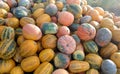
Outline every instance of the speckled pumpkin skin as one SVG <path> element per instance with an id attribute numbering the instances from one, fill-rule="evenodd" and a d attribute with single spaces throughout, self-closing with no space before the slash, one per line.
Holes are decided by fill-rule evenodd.
<path id="1" fill-rule="evenodd" d="M 54 59 L 54 64 L 56 68 L 67 68 L 69 64 L 70 60 L 70 57 L 69 59 L 68 55 L 61 53 L 57 53 Z"/>
<path id="2" fill-rule="evenodd" d="M 65 36 L 62 36 L 59 38 L 57 43 L 57 47 L 59 50 L 60 51 L 67 54 L 72 54 L 75 50 L 76 46 L 76 42 L 75 41 L 72 37 L 68 35 L 63 35 Z"/>

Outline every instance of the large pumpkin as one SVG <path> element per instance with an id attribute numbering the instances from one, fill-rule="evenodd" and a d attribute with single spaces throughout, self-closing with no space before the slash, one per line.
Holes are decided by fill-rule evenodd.
<path id="1" fill-rule="evenodd" d="M 63 11 L 59 13 L 61 14 L 58 15 L 58 22 L 63 25 L 65 26 L 69 26 L 73 23 L 74 19 L 74 18 L 73 14 L 67 11 Z"/>
<path id="2" fill-rule="evenodd" d="M 23 33 L 24 38 L 34 40 L 39 40 L 41 38 L 42 34 L 41 29 L 35 25 L 31 24 L 28 24 L 24 26 L 22 31 Z"/>
<path id="3" fill-rule="evenodd" d="M 57 41 L 57 37 L 54 35 L 46 34 L 48 35 L 43 36 L 42 40 L 42 44 L 43 48 L 49 48 L 54 49 L 56 46 Z"/>
<path id="4" fill-rule="evenodd" d="M 102 28 L 98 30 L 95 38 L 95 41 L 99 46 L 104 47 L 105 46 L 111 41 L 112 35 L 111 31 L 107 28 Z"/>
<path id="5" fill-rule="evenodd" d="M 62 36 L 59 38 L 57 43 L 57 47 L 59 50 L 60 51 L 67 54 L 72 54 L 75 50 L 76 46 L 76 42 L 75 41 L 72 37 L 68 35 L 63 35 L 65 36 Z"/>
<path id="6" fill-rule="evenodd" d="M 91 25 L 87 23 L 83 23 L 85 24 L 82 24 L 78 27 L 77 34 L 80 38 L 82 40 L 86 40 L 84 41 L 90 40 L 94 38 L 96 34 L 96 29 Z"/>

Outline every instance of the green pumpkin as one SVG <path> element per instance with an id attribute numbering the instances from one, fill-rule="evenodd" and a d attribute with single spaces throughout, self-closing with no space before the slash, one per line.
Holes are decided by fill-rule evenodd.
<path id="1" fill-rule="evenodd" d="M 85 51 L 89 53 L 97 53 L 98 51 L 98 47 L 96 43 L 92 40 L 88 41 L 87 41 L 83 43 L 84 47 L 85 47 Z"/>
<path id="2" fill-rule="evenodd" d="M 16 45 L 15 41 L 13 39 L 11 40 L 6 39 L 8 40 L 4 40 L 0 42 L 0 58 L 5 59 L 9 59 L 13 57 L 15 55 L 16 51 L 15 49 Z"/>
<path id="3" fill-rule="evenodd" d="M 74 17 L 76 18 L 80 18 L 82 15 L 82 9 L 80 5 L 74 4 L 71 4 L 67 5 L 67 10 L 72 13 L 73 13 Z"/>

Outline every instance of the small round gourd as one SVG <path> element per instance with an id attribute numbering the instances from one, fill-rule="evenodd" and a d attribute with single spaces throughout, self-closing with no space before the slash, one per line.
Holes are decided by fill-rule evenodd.
<path id="1" fill-rule="evenodd" d="M 23 6 L 27 8 L 30 8 L 31 6 L 30 0 L 18 0 L 18 6 Z"/>
<path id="2" fill-rule="evenodd" d="M 73 32 L 77 31 L 78 27 L 81 25 L 79 24 L 73 23 L 73 24 L 69 26 L 70 31 Z"/>
<path id="3" fill-rule="evenodd" d="M 34 40 L 38 40 L 42 37 L 42 33 L 40 28 L 35 25 L 31 24 L 28 24 L 24 26 L 22 31 L 23 33 L 24 38 Z"/>
<path id="4" fill-rule="evenodd" d="M 25 40 L 25 39 L 22 35 L 18 37 L 17 40 L 17 44 L 20 46 Z"/>
<path id="5" fill-rule="evenodd" d="M 69 74 L 67 70 L 63 69 L 57 69 L 51 74 Z"/>
<path id="6" fill-rule="evenodd" d="M 20 50 L 19 51 L 21 56 L 23 57 L 27 57 L 33 55 L 37 52 L 38 48 L 37 43 L 35 41 L 31 40 L 25 40 L 20 46 Z"/>
<path id="7" fill-rule="evenodd" d="M 41 51 L 39 55 L 40 61 L 43 62 L 49 62 L 54 58 L 55 52 L 51 49 L 45 49 Z"/>
<path id="8" fill-rule="evenodd" d="M 87 23 L 84 23 L 82 24 L 78 27 L 77 34 L 78 35 L 80 39 L 85 41 L 90 40 L 94 38 L 96 34 L 96 29 L 91 25 Z"/>
<path id="9" fill-rule="evenodd" d="M 0 8 L 2 8 L 6 10 L 7 11 L 11 10 L 10 9 L 9 5 L 5 2 L 4 1 L 0 1 Z"/>
<path id="10" fill-rule="evenodd" d="M 97 32 L 95 39 L 95 41 L 99 46 L 104 47 L 105 46 L 111 41 L 112 35 L 111 31 L 107 28 L 100 28 Z"/>
<path id="11" fill-rule="evenodd" d="M 61 11 L 62 10 L 64 6 L 63 2 L 59 1 L 55 1 L 57 2 L 55 3 L 59 11 Z"/>
<path id="12" fill-rule="evenodd" d="M 54 35 L 48 34 L 42 37 L 42 44 L 43 48 L 49 48 L 54 49 L 56 46 L 57 41 L 57 37 Z"/>
<path id="13" fill-rule="evenodd" d="M 89 23 L 92 19 L 92 17 L 88 15 L 85 16 L 80 18 L 80 23 Z"/>
<path id="14" fill-rule="evenodd" d="M 45 73 L 50 74 L 53 72 L 53 65 L 51 63 L 47 62 L 43 62 L 43 64 L 42 62 L 34 72 L 34 74 L 47 74 Z"/>
<path id="15" fill-rule="evenodd" d="M 20 66 L 17 66 L 13 68 L 10 72 L 10 74 L 24 74 L 24 72 Z"/>
<path id="16" fill-rule="evenodd" d="M 70 57 L 69 59 L 68 55 L 61 53 L 57 53 L 54 59 L 54 63 L 55 67 L 60 68 L 67 68 L 69 64 L 70 60 Z"/>
<path id="17" fill-rule="evenodd" d="M 45 12 L 51 16 L 52 16 L 56 14 L 58 10 L 56 5 L 52 3 L 50 4 L 48 4 L 45 9 Z"/>
<path id="18" fill-rule="evenodd" d="M 73 23 L 74 19 L 74 18 L 73 14 L 67 11 L 63 11 L 59 13 L 61 14 L 58 15 L 58 22 L 63 25 L 65 26 L 69 26 Z"/>
<path id="19" fill-rule="evenodd" d="M 53 23 L 44 23 L 41 25 L 41 29 L 44 34 L 56 34 L 58 30 L 58 28 L 57 24 Z"/>
<path id="20" fill-rule="evenodd" d="M 95 7 L 94 9 L 98 11 L 101 16 L 102 14 L 102 17 L 105 13 L 104 9 L 101 7 Z"/>
<path id="21" fill-rule="evenodd" d="M 40 65 L 40 61 L 38 56 L 29 56 L 31 57 L 24 58 L 21 62 L 21 68 L 26 72 L 31 72 L 35 70 L 35 68 L 36 70 L 39 65 Z"/>
<path id="22" fill-rule="evenodd" d="M 116 74 L 117 73 L 117 69 L 115 64 L 112 60 L 108 59 L 107 59 L 103 61 L 101 65 L 101 69 L 104 74 Z"/>
<path id="23" fill-rule="evenodd" d="M 0 9 L 0 17 L 4 18 L 5 16 L 6 18 L 7 13 L 8 13 L 5 9 L 1 8 Z"/>
<path id="24" fill-rule="evenodd" d="M 100 24 L 96 21 L 92 21 L 89 23 L 96 28 L 97 31 L 100 27 Z"/>
<path id="25" fill-rule="evenodd" d="M 14 60 L 11 59 L 7 60 L 1 60 L 0 58 L 0 73 L 2 74 L 6 73 L 10 73 L 11 70 L 15 67 L 15 63 Z"/>
<path id="26" fill-rule="evenodd" d="M 86 61 L 90 64 L 91 68 L 98 69 L 99 69 L 102 63 L 102 59 L 99 55 L 91 53 L 87 55 L 86 54 L 85 61 Z"/>
<path id="27" fill-rule="evenodd" d="M 86 71 L 86 74 L 100 74 L 98 70 L 94 69 L 88 69 L 90 70 Z"/>
<path id="28" fill-rule="evenodd" d="M 72 39 L 74 38 L 68 35 L 63 35 L 65 36 L 61 36 L 58 40 L 57 45 L 58 50 L 62 52 L 63 53 L 67 54 L 71 54 L 75 51 L 76 45 L 76 43 L 74 39 Z"/>
<path id="29" fill-rule="evenodd" d="M 15 29 L 15 33 L 17 37 L 18 36 L 22 35 L 22 28 L 19 28 L 19 27 Z"/>

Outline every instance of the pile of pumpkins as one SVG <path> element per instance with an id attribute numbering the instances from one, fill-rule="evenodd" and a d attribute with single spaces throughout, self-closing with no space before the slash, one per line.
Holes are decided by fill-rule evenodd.
<path id="1" fill-rule="evenodd" d="M 92 7 L 88 5 L 86 0 L 0 0 L 0 74 L 56 74 L 120 74 L 120 21 L 120 17 L 115 15 L 115 14 L 104 10 L 103 8 L 99 7 Z"/>

